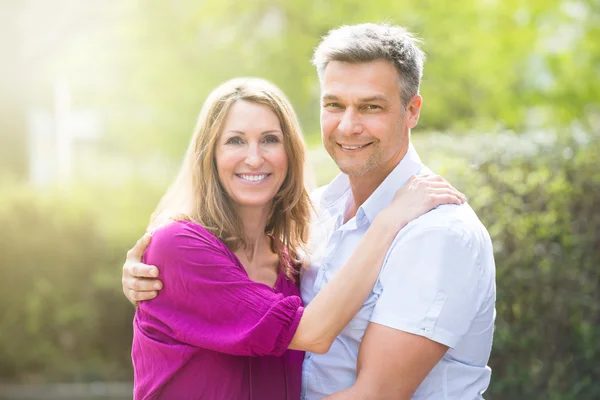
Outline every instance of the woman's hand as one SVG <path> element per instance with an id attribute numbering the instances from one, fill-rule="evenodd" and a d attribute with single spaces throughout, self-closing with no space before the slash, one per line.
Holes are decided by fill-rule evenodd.
<path id="1" fill-rule="evenodd" d="M 391 222 L 395 224 L 394 227 L 398 230 L 402 229 L 406 224 L 414 219 L 443 204 L 462 204 L 466 201 L 466 197 L 441 177 L 438 175 L 420 175 L 411 177 L 404 186 L 397 191 L 392 201 L 382 212 L 383 216 Z"/>

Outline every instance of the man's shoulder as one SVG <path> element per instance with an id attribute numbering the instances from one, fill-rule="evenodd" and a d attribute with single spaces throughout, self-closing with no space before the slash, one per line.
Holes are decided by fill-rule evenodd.
<path id="1" fill-rule="evenodd" d="M 406 227 L 412 230 L 447 230 L 469 234 L 485 229 L 474 210 L 467 203 L 459 205 L 451 204 L 439 206 L 410 222 Z"/>
<path id="2" fill-rule="evenodd" d="M 461 243 L 473 250 L 491 249 L 491 240 L 487 231 L 472 208 L 468 204 L 456 205 L 449 204 L 440 206 L 412 221 L 398 233 L 393 245 L 398 245 L 411 239 L 432 237 L 436 236 L 454 240 Z"/>
<path id="3" fill-rule="evenodd" d="M 472 209 L 467 203 L 462 205 L 447 205 L 441 206 L 410 222 L 396 237 L 386 258 L 384 268 L 380 277 L 382 285 L 396 288 L 408 279 L 421 289 L 432 288 L 448 294 L 456 287 L 480 287 L 482 291 L 477 296 L 490 298 L 495 291 L 494 281 L 495 277 L 495 265 L 493 257 L 493 247 L 489 234 Z M 421 281 L 420 276 L 429 277 Z"/>

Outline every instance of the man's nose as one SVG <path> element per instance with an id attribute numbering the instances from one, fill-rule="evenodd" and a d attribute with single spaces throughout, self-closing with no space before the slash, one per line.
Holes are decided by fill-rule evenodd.
<path id="1" fill-rule="evenodd" d="M 356 111 L 352 108 L 348 107 L 344 112 L 338 125 L 338 131 L 340 135 L 347 136 L 358 134 L 362 132 L 362 126 L 358 115 Z"/>

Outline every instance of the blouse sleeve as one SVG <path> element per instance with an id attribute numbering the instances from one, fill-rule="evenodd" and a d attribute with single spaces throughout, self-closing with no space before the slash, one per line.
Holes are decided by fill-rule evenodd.
<path id="1" fill-rule="evenodd" d="M 289 345 L 300 321 L 303 311 L 302 300 L 297 296 L 283 297 L 264 284 L 251 281 L 245 271 L 233 259 L 223 243 L 200 226 L 190 222 L 175 222 L 156 231 L 144 256 L 144 263 L 158 266 L 164 286 L 156 299 L 140 303 L 138 311 L 143 322 L 139 327 L 147 334 L 158 335 L 197 347 L 234 355 L 254 356 L 283 354 Z"/>

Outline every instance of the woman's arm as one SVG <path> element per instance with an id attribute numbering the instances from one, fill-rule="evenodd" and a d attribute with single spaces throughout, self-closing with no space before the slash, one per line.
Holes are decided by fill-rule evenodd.
<path id="1" fill-rule="evenodd" d="M 410 221 L 440 204 L 462 202 L 461 195 L 444 182 L 432 177 L 421 177 L 410 180 L 397 194 L 391 204 L 379 213 L 348 262 L 305 309 L 297 296 L 286 297 L 273 291 L 266 285 L 249 280 L 247 274 L 231 257 L 223 244 L 201 227 L 190 222 L 174 223 L 155 232 L 143 262 L 157 266 L 160 270 L 159 278 L 164 282 L 164 287 L 156 299 L 140 303 L 135 322 L 136 333 L 160 342 L 176 342 L 234 355 L 280 355 L 288 348 L 324 353 L 328 350 L 335 338 L 358 311 L 371 291 L 389 247 L 398 231 Z"/>
<path id="2" fill-rule="evenodd" d="M 185 345 L 233 355 L 247 356 L 280 355 L 286 350 L 299 323 L 304 309 L 299 296 L 285 296 L 272 290 L 269 286 L 250 280 L 245 270 L 222 242 L 199 225 L 192 222 L 178 221 L 156 230 L 144 255 L 144 262 L 156 265 L 159 269 L 164 286 L 155 300 L 140 302 L 134 321 L 135 337 L 154 343 L 158 349 L 165 345 Z"/>
<path id="3" fill-rule="evenodd" d="M 391 203 L 374 218 L 373 222 L 346 264 L 341 268 L 331 280 L 315 297 L 306 308 L 290 344 L 290 348 L 322 354 L 328 351 L 334 340 L 357 313 L 366 300 L 375 283 L 388 250 L 398 232 L 409 222 L 441 204 L 461 204 L 465 198 L 439 176 L 420 176 L 411 178 L 407 184 L 398 191 Z"/>
<path id="4" fill-rule="evenodd" d="M 335 339 L 356 314 L 366 300 L 373 287 L 378 276 L 386 254 L 397 232 L 395 228 L 398 223 L 392 224 L 379 214 L 373 222 L 348 261 L 314 298 L 306 308 L 290 344 L 289 348 L 323 354 L 327 352 Z"/>

